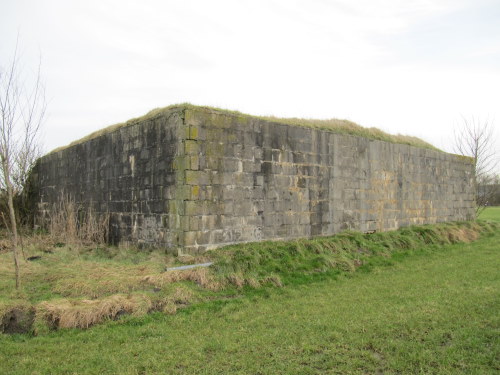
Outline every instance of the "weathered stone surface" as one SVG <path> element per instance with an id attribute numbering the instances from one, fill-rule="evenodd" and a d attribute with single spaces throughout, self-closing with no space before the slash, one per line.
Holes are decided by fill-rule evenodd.
<path id="1" fill-rule="evenodd" d="M 382 231 L 408 225 L 472 219 L 474 211 L 473 168 L 470 160 L 441 152 L 328 132 L 324 130 L 291 126 L 202 108 L 177 108 L 41 158 L 34 173 L 38 188 L 38 205 L 40 218 L 47 214 L 51 206 L 64 196 L 69 196 L 84 208 L 92 207 L 97 211 L 111 213 L 110 231 L 112 243 L 129 242 L 165 247 L 171 250 L 194 253 L 231 243 L 269 239 L 280 239 L 332 234 L 341 230 Z"/>

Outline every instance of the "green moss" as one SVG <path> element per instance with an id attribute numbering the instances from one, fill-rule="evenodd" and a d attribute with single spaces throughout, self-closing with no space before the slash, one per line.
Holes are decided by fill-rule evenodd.
<path id="1" fill-rule="evenodd" d="M 205 155 L 208 157 L 216 157 L 223 156 L 224 154 L 224 144 L 213 142 L 208 142 L 205 147 Z"/>
<path id="2" fill-rule="evenodd" d="M 187 171 L 186 172 L 186 176 L 185 183 L 188 185 L 197 185 L 199 182 L 200 171 L 193 171 L 189 170 Z"/>
<path id="3" fill-rule="evenodd" d="M 195 185 L 191 187 L 191 195 L 193 199 L 198 199 L 199 197 L 199 193 L 200 187 L 197 185 Z"/>
<path id="4" fill-rule="evenodd" d="M 72 146 L 83 143 L 92 139 L 118 130 L 124 127 L 138 124 L 144 121 L 158 118 L 174 112 L 184 112 L 186 122 L 195 125 L 202 119 L 210 122 L 213 127 L 226 128 L 231 127 L 233 123 L 249 123 L 251 119 L 258 119 L 276 123 L 313 128 L 329 131 L 336 133 L 353 135 L 371 139 L 384 141 L 393 143 L 404 144 L 427 149 L 438 150 L 436 147 L 416 137 L 404 135 L 392 135 L 374 127 L 366 128 L 348 120 L 336 119 L 323 119 L 282 118 L 271 116 L 253 116 L 236 111 L 204 106 L 197 106 L 187 103 L 182 103 L 169 106 L 162 108 L 157 108 L 140 117 L 132 119 L 122 123 L 115 124 L 92 133 L 85 137 L 75 141 L 66 146 L 55 149 L 51 153 L 57 152 Z M 197 131 L 196 127 L 189 127 L 186 131 L 187 138 L 197 139 Z"/>
<path id="5" fill-rule="evenodd" d="M 191 126 L 190 128 L 189 126 L 189 139 L 191 139 L 196 140 L 198 137 L 198 128 L 196 127 Z"/>
<path id="6" fill-rule="evenodd" d="M 199 146 L 197 141 L 193 140 L 186 140 L 185 143 L 185 153 L 188 154 L 198 154 L 199 150 Z"/>
<path id="7" fill-rule="evenodd" d="M 454 156 L 467 163 L 474 164 L 475 164 L 475 159 L 473 157 L 457 154 L 453 154 Z"/>

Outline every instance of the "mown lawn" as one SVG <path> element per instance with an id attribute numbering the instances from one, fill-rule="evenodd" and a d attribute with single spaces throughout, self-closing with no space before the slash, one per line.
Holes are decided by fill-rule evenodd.
<path id="1" fill-rule="evenodd" d="M 488 220 L 498 222 L 500 222 L 500 206 L 494 206 L 492 207 L 488 207 L 483 210 L 480 214 L 479 218 L 483 220 Z"/>
<path id="2" fill-rule="evenodd" d="M 396 254 L 367 269 L 363 266 L 355 273 L 345 276 L 322 277 L 306 283 L 290 284 L 284 288 L 268 288 L 242 293 L 241 297 L 198 304 L 170 316 L 158 313 L 139 318 L 129 317 L 85 330 L 62 330 L 35 337 L 24 335 L 0 335 L 0 374 L 497 374 L 500 370 L 500 324 L 499 231 L 472 243 L 438 246 Z"/>

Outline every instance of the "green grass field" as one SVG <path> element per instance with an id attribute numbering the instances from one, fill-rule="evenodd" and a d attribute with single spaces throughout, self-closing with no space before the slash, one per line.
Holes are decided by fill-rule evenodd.
<path id="1" fill-rule="evenodd" d="M 0 335 L 0 373 L 9 374 L 497 374 L 500 369 L 499 353 L 500 303 L 499 253 L 500 233 L 498 229 L 474 242 L 449 245 L 431 245 L 423 248 L 376 257 L 376 261 L 360 267 L 357 272 L 348 274 L 326 273 L 289 283 L 283 288 L 265 288 L 241 291 L 230 298 L 201 302 L 171 315 L 156 313 L 142 317 L 128 317 L 84 330 L 71 329 L 57 331 L 35 337 L 28 335 Z M 495 216 L 498 212 L 485 210 L 485 214 Z"/>
<path id="2" fill-rule="evenodd" d="M 483 220 L 488 220 L 496 222 L 500 222 L 500 207 L 496 206 L 497 207 L 488 207 L 483 210 L 480 215 L 479 218 Z"/>

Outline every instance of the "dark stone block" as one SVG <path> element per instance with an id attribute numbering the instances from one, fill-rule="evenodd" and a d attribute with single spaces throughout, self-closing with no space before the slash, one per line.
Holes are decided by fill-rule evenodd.
<path id="1" fill-rule="evenodd" d="M 385 230 L 408 224 L 465 219 L 473 217 L 473 202 L 472 165 L 445 153 L 332 133 L 321 130 L 292 126 L 204 109 L 190 109 L 176 108 L 85 142 L 46 156 L 39 160 L 32 176 L 36 182 L 39 217 L 46 217 L 51 206 L 60 201 L 62 194 L 72 197 L 83 208 L 112 213 L 110 220 L 110 242 L 117 243 L 131 241 L 147 246 L 166 246 L 169 251 L 185 246 L 185 251 L 196 253 L 223 243 L 303 236 L 333 234 L 343 229 L 366 230 Z"/>

